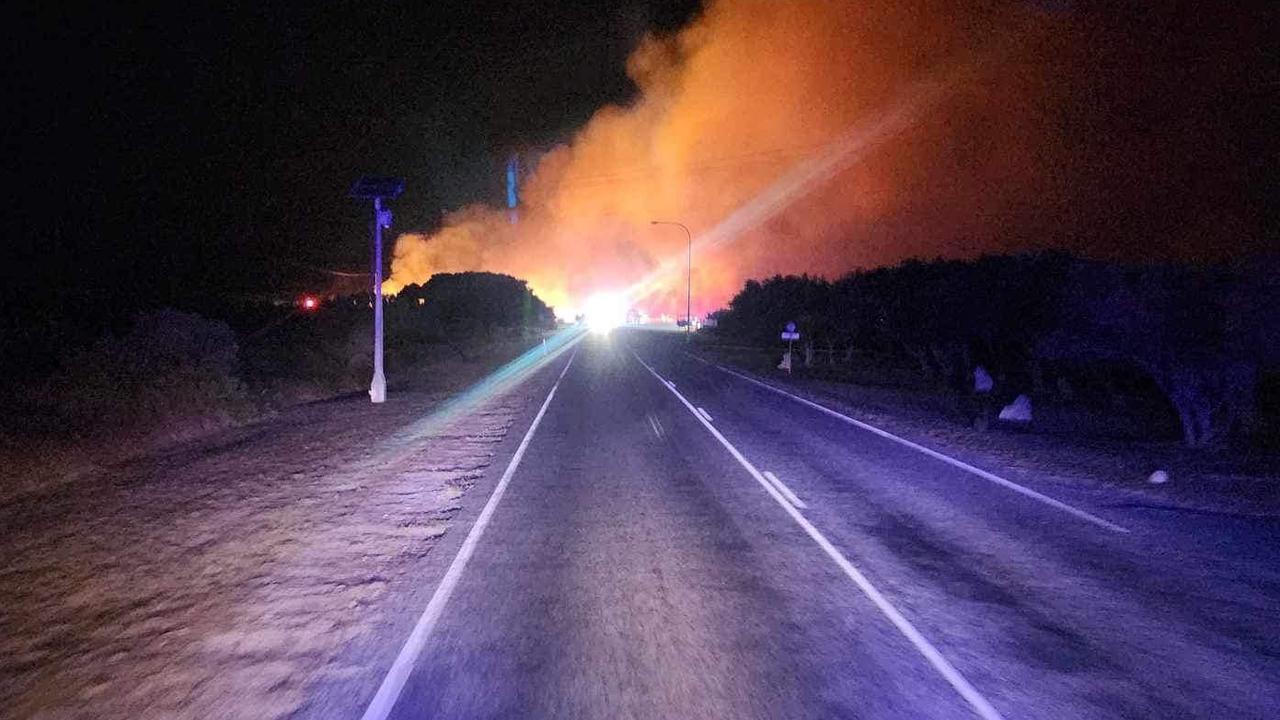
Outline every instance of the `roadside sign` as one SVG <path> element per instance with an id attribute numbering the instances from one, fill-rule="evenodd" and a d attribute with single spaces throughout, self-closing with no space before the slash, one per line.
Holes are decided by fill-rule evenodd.
<path id="1" fill-rule="evenodd" d="M 792 342 L 796 341 L 800 339 L 800 333 L 796 330 L 798 329 L 794 321 L 786 323 L 784 331 L 781 334 L 781 339 L 788 342 L 788 348 L 778 369 L 785 369 L 790 376 L 792 370 L 792 361 L 791 357 L 792 353 Z"/>

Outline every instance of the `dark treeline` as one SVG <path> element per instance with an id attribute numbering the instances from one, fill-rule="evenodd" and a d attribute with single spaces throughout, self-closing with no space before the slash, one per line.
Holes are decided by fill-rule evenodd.
<path id="1" fill-rule="evenodd" d="M 506 275 L 483 272 L 459 273 L 440 273 L 432 276 L 424 285 L 408 285 L 395 298 L 389 309 L 389 321 L 402 325 L 404 330 L 442 334 L 471 333 L 491 328 L 548 327 L 555 323 L 553 311 L 527 287 L 525 282 Z"/>
<path id="2" fill-rule="evenodd" d="M 730 341 L 777 346 L 779 330 L 790 320 L 797 323 L 804 339 L 797 350 L 796 365 L 820 373 L 873 363 L 907 372 L 933 385 L 964 393 L 978 364 L 997 378 L 997 389 L 1006 398 L 1023 392 L 1033 397 L 1070 394 L 1064 379 L 1084 373 L 1141 376 L 1157 389 L 1176 416 L 1187 445 L 1206 446 L 1234 434 L 1256 437 L 1267 430 L 1259 418 L 1260 406 L 1273 402 L 1275 375 L 1280 366 L 1280 268 L 1264 263 L 1226 267 L 1128 266 L 1078 259 L 1059 252 L 1010 256 L 990 256 L 971 261 L 910 261 L 894 267 L 852 273 L 833 282 L 808 276 L 773 277 L 762 282 L 749 281 L 718 316 L 717 334 Z"/>
<path id="3" fill-rule="evenodd" d="M 392 384 L 417 378 L 429 363 L 444 356 L 467 360 L 475 355 L 474 349 L 491 341 L 518 338 L 523 331 L 537 332 L 554 325 L 554 312 L 531 291 L 524 281 L 505 275 L 480 272 L 435 275 L 423 285 L 411 285 L 385 301 L 385 365 Z M 358 390 L 366 385 L 371 371 L 372 309 L 369 294 L 330 297 L 316 313 L 299 313 L 247 336 L 241 354 L 243 373 L 254 383 L 265 385 L 276 379 L 319 384 L 335 392 Z"/>
<path id="4" fill-rule="evenodd" d="M 528 288 L 524 281 L 505 275 L 483 272 L 439 273 L 421 285 L 409 285 L 385 302 L 385 365 L 390 378 L 410 378 L 428 363 L 444 354 L 466 360 L 476 354 L 473 349 L 490 341 L 517 338 L 525 331 L 539 332 L 555 325 L 554 312 Z M 330 298 L 320 311 L 295 318 L 250 340 L 242 356 L 247 376 L 261 378 L 280 377 L 326 381 L 337 390 L 363 387 L 371 370 L 372 310 L 369 294 Z"/>

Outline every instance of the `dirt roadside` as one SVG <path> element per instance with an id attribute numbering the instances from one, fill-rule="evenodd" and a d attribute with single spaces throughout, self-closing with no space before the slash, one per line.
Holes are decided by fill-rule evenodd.
<path id="1" fill-rule="evenodd" d="M 541 379 L 485 399 L 428 435 L 420 435 L 423 422 L 451 396 L 446 393 L 397 393 L 382 407 L 355 397 L 297 407 L 275 417 L 102 470 L 87 478 L 0 504 L 0 706 L 18 718 L 276 718 L 290 716 L 305 704 L 310 687 L 368 671 L 340 662 L 342 646 L 376 628 L 390 589 L 443 538 L 471 486 L 494 460 L 498 446 L 538 396 Z"/>
<path id="2" fill-rule="evenodd" d="M 750 354 L 736 348 L 724 350 L 704 345 L 694 349 L 697 357 L 769 383 L 873 425 L 993 471 L 1034 477 L 1039 481 L 1064 487 L 1101 486 L 1124 498 L 1123 502 L 1153 509 L 1250 517 L 1280 518 L 1280 455 L 1271 451 L 1227 447 L 1207 450 L 1189 450 L 1176 441 L 1140 441 L 1034 433 L 999 427 L 983 432 L 967 427 L 941 410 L 943 403 L 916 393 L 814 379 L 773 370 L 759 353 Z M 1157 469 L 1166 472 L 1169 481 L 1153 485 L 1148 479 Z"/>

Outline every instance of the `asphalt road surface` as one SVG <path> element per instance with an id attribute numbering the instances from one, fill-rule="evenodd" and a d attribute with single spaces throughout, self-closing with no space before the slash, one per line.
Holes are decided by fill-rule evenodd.
<path id="1" fill-rule="evenodd" d="M 608 338 L 591 335 L 549 372 L 564 372 L 485 508 L 368 711 L 368 718 L 1274 718 L 1280 705 L 1280 578 L 1274 522 L 1225 517 L 1177 517 L 1114 502 L 1104 490 L 1057 487 L 1006 474 L 984 475 L 953 456 L 935 456 L 691 357 L 677 335 L 620 330 Z"/>

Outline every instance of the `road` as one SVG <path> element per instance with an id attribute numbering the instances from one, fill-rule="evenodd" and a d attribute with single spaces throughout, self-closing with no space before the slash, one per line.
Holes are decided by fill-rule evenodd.
<path id="1" fill-rule="evenodd" d="M 1280 577 L 1274 564 L 1275 526 L 1225 518 L 1196 518 L 1181 522 L 1110 502 L 1105 491 L 1047 488 L 990 475 L 876 433 L 687 355 L 680 337 L 621 330 L 608 337 L 590 336 L 550 371 L 564 373 L 524 438 L 382 687 L 365 717 L 418 718 L 1221 718 L 1271 717 L 1280 703 Z"/>

